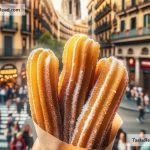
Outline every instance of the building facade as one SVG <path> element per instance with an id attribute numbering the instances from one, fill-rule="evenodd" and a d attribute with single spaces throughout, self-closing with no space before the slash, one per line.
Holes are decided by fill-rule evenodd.
<path id="1" fill-rule="evenodd" d="M 94 31 L 95 29 L 95 7 L 96 1 L 90 0 L 88 2 L 87 8 L 88 10 L 88 34 L 91 38 L 96 39 Z"/>
<path id="2" fill-rule="evenodd" d="M 90 0 L 88 6 L 87 5 L 88 11 L 89 20 L 88 23 L 90 27 L 89 30 L 89 34 L 90 32 L 93 38 L 94 38 L 100 43 L 101 47 L 101 57 L 106 57 L 112 55 L 114 55 L 114 49 L 112 48 L 112 44 L 110 39 L 111 37 L 111 33 L 113 24 L 114 14 L 115 14 L 114 11 L 113 6 L 114 8 L 114 0 L 93 0 L 95 1 Z"/>
<path id="3" fill-rule="evenodd" d="M 117 26 L 115 30 L 113 31 L 112 36 L 111 35 L 113 45 L 115 46 L 116 56 L 123 61 L 126 65 L 128 69 L 130 82 L 131 83 L 144 87 L 144 90 L 150 92 L 150 1 L 148 0 L 121 0 L 123 1 L 118 1 L 117 6 L 117 10 L 116 14 L 117 18 Z"/>
<path id="4" fill-rule="evenodd" d="M 102 48 L 101 57 L 105 57 L 113 55 L 117 57 L 124 62 L 128 69 L 130 83 L 142 86 L 145 91 L 150 91 L 150 0 L 118 0 L 120 1 L 114 0 L 89 0 L 87 7 L 88 9 L 88 27 L 89 35 L 94 38 L 100 43 Z M 95 19 L 92 17 L 95 16 Z M 95 30 L 95 32 L 92 31 Z"/>
<path id="5" fill-rule="evenodd" d="M 80 0 L 62 0 L 61 3 L 61 14 L 63 14 L 63 16 L 67 19 L 68 19 L 72 21 L 77 21 L 75 20 L 81 19 L 81 9 Z"/>
<path id="6" fill-rule="evenodd" d="M 25 8 L 26 14 L 25 16 L 0 16 L 0 83 L 5 82 L 14 82 L 18 81 L 19 85 L 25 83 L 26 77 L 26 69 L 25 71 L 26 65 L 27 57 L 32 49 L 38 42 L 38 40 L 43 33 L 47 32 L 51 33 L 52 37 L 57 39 L 67 41 L 74 33 L 87 33 L 87 25 L 81 22 L 81 24 L 77 25 L 76 21 L 68 21 L 57 12 L 54 8 L 51 0 L 16 0 L 12 0 L 11 3 L 15 4 L 25 4 Z M 10 3 L 9 1 L 5 0 L 0 0 L 0 3 L 3 4 Z"/>

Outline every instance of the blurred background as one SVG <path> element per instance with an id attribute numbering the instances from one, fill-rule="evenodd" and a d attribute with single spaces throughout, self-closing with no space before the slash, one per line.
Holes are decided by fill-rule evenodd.
<path id="1" fill-rule="evenodd" d="M 50 48 L 53 50 L 61 62 L 61 58 L 65 42 L 73 35 L 77 33 L 87 34 L 101 44 L 101 53 L 99 58 L 105 57 L 114 56 L 124 63 L 128 70 L 129 76 L 129 84 L 121 104 L 118 111 L 124 122 L 122 128 L 118 134 L 114 147 L 115 150 L 123 150 L 131 148 L 126 141 L 126 133 L 136 133 L 143 137 L 145 133 L 150 133 L 150 0 L 69 0 L 0 0 L 0 4 L 25 4 L 26 16 L 0 16 L 0 150 L 7 150 L 11 148 L 15 150 L 15 146 L 18 141 L 20 142 L 23 148 L 31 149 L 33 143 L 34 133 L 32 126 L 28 121 L 30 118 L 30 110 L 28 100 L 28 94 L 26 79 L 26 64 L 29 53 L 34 49 L 39 47 Z M 132 149 L 141 149 L 137 147 L 132 147 Z M 60 62 L 60 69 L 62 68 L 62 64 Z"/>

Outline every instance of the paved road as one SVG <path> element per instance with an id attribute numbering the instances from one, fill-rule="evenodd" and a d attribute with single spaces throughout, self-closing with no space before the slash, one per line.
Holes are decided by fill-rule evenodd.
<path id="1" fill-rule="evenodd" d="M 142 129 L 146 130 L 149 135 L 150 133 L 150 114 L 146 114 L 145 116 L 145 120 L 144 124 L 141 124 L 136 121 L 137 115 L 138 117 L 138 112 L 131 111 L 120 108 L 119 108 L 118 112 L 121 117 L 123 120 L 123 126 L 122 126 L 127 133 L 139 133 L 140 129 Z"/>

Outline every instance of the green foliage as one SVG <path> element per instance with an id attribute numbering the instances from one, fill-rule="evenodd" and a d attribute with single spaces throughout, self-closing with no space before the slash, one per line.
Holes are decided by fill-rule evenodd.
<path id="1" fill-rule="evenodd" d="M 42 48 L 40 47 L 44 48 L 51 49 L 55 54 L 59 60 L 59 69 L 63 68 L 62 67 L 62 55 L 64 47 L 64 44 L 66 44 L 62 41 L 58 41 L 58 40 L 53 38 L 49 32 L 45 32 L 39 39 L 37 45 L 33 48 Z"/>

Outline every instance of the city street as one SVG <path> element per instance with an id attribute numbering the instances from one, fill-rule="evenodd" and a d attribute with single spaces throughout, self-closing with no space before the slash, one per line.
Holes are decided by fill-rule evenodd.
<path id="1" fill-rule="evenodd" d="M 123 124 L 122 128 L 128 133 L 139 133 L 140 129 L 142 129 L 146 130 L 147 133 L 150 134 L 150 114 L 146 114 L 145 117 L 145 122 L 142 124 L 141 124 L 136 121 L 137 115 L 138 117 L 138 112 L 126 110 L 126 109 L 119 108 L 118 112 L 121 117 L 123 120 Z"/>

